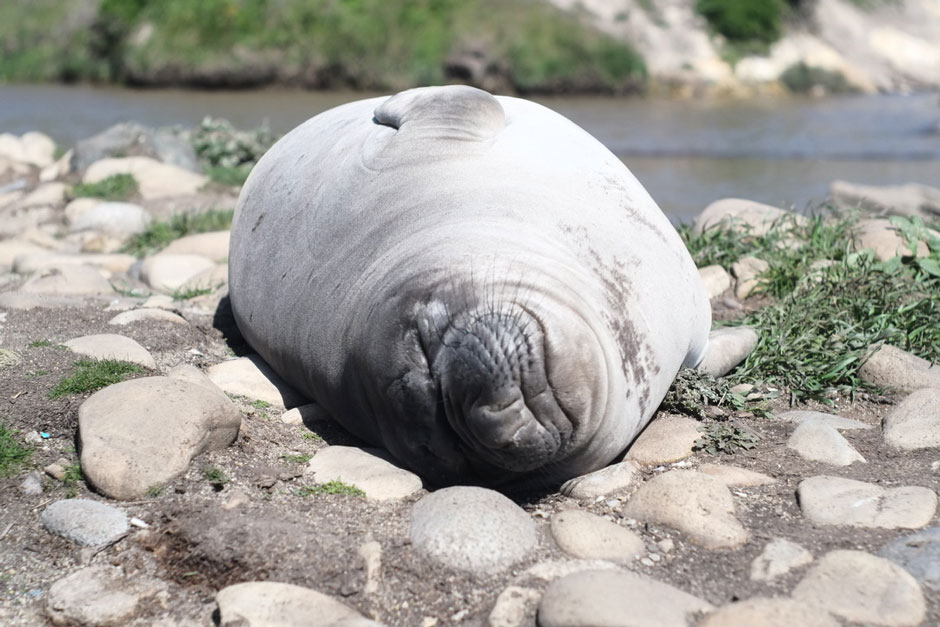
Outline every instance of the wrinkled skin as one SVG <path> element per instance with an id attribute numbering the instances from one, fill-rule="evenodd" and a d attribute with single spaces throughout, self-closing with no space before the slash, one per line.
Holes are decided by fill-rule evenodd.
<path id="1" fill-rule="evenodd" d="M 699 362 L 707 341 L 711 313 L 697 271 L 677 234 L 650 197 L 618 159 L 577 126 L 540 105 L 464 87 L 414 89 L 394 96 L 350 103 L 317 116 L 282 138 L 257 165 L 242 190 L 233 225 L 230 259 L 230 295 L 237 322 L 246 339 L 275 370 L 357 436 L 386 449 L 432 484 L 477 483 L 496 486 L 551 485 L 606 465 L 625 449 L 654 413 L 680 366 Z"/>

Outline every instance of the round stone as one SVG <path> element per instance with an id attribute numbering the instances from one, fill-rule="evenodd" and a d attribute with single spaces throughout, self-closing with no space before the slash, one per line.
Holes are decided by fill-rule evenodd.
<path id="1" fill-rule="evenodd" d="M 577 510 L 567 510 L 554 515 L 551 520 L 551 531 L 556 542 L 563 551 L 574 557 L 584 559 L 601 559 L 617 562 L 629 562 L 645 551 L 644 542 L 637 534 L 606 519 L 589 512 Z"/>

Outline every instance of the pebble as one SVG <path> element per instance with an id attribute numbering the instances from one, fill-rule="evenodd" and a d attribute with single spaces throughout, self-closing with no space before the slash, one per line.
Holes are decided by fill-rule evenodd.
<path id="1" fill-rule="evenodd" d="M 835 466 L 848 466 L 854 462 L 867 462 L 836 429 L 823 422 L 816 420 L 806 420 L 800 422 L 787 441 L 787 447 L 799 454 L 803 459 L 820 462 Z"/>
<path id="2" fill-rule="evenodd" d="M 824 610 L 851 622 L 897 627 L 921 625 L 926 615 L 926 603 L 919 585 L 915 579 L 901 567 L 888 560 L 861 551 L 847 550 L 831 551 L 821 558 L 792 592 L 792 597 L 799 602 Z"/>
<path id="3" fill-rule="evenodd" d="M 885 442 L 891 447 L 901 450 L 916 450 L 932 448 L 940 448 L 940 387 L 919 389 L 908 396 L 888 413 L 883 422 L 883 431 Z"/>
<path id="4" fill-rule="evenodd" d="M 925 587 L 935 592 L 940 592 L 940 527 L 930 527 L 913 534 L 898 538 L 890 542 L 879 551 L 879 555 L 901 566 Z"/>
<path id="5" fill-rule="evenodd" d="M 105 201 L 98 198 L 82 197 L 71 200 L 65 207 L 64 212 L 66 223 L 72 225 L 75 221 L 79 219 L 82 214 Z"/>
<path id="6" fill-rule="evenodd" d="M 254 581 L 230 585 L 216 593 L 216 601 L 219 608 L 220 624 L 224 626 L 259 627 L 307 627 L 313 624 L 322 625 L 332 625 L 341 620 L 362 618 L 358 612 L 337 600 L 315 590 L 291 584 L 268 581 Z"/>
<path id="7" fill-rule="evenodd" d="M 698 471 L 717 479 L 729 487 L 750 487 L 773 484 L 778 481 L 774 478 L 764 474 L 735 466 L 714 464 L 709 463 L 698 466 Z"/>
<path id="8" fill-rule="evenodd" d="M 67 499 L 54 502 L 43 511 L 40 518 L 43 525 L 49 532 L 85 546 L 97 546 L 110 543 L 116 540 L 129 530 L 128 518 L 124 512 L 104 503 L 86 499 Z"/>
<path id="9" fill-rule="evenodd" d="M 53 583 L 49 590 L 46 606 L 46 613 L 55 625 L 79 625 L 85 627 L 100 627 L 128 624 L 135 614 L 141 601 L 141 596 L 121 574 L 120 569 L 101 565 L 96 565 L 83 568 Z"/>
<path id="10" fill-rule="evenodd" d="M 18 204 L 19 208 L 26 208 L 39 206 L 58 205 L 64 204 L 67 188 L 65 184 L 57 182 L 49 182 L 41 185 L 19 200 Z"/>
<path id="11" fill-rule="evenodd" d="M 417 502 L 412 509 L 410 538 L 416 550 L 433 560 L 454 569 L 480 574 L 500 573 L 528 556 L 536 548 L 537 538 L 535 524 L 527 513 L 505 496 L 495 491 L 477 487 L 457 486 L 442 489 L 427 495 Z"/>
<path id="12" fill-rule="evenodd" d="M 909 393 L 924 387 L 940 388 L 940 366 L 896 347 L 885 344 L 880 347 L 872 347 L 874 350 L 859 370 L 859 376 L 867 382 L 877 386 Z"/>
<path id="13" fill-rule="evenodd" d="M 82 183 L 95 183 L 117 174 L 132 174 L 137 181 L 140 195 L 146 200 L 194 194 L 208 182 L 208 178 L 179 167 L 164 163 L 148 157 L 128 157 L 124 158 L 105 158 L 92 163 L 86 170 L 82 179 Z"/>
<path id="14" fill-rule="evenodd" d="M 206 270 L 214 268 L 216 264 L 211 260 L 200 255 L 188 254 L 167 254 L 162 253 L 145 258 L 141 266 L 140 277 L 148 286 L 155 290 L 166 292 L 172 292 L 181 288 L 191 278 Z"/>
<path id="15" fill-rule="evenodd" d="M 769 265 L 766 261 L 750 256 L 745 256 L 732 264 L 731 271 L 738 281 L 735 288 L 735 295 L 738 299 L 745 300 L 755 289 L 761 285 L 761 281 L 758 277 L 769 270 Z"/>
<path id="16" fill-rule="evenodd" d="M 318 451 L 308 463 L 306 471 L 312 473 L 316 483 L 321 484 L 333 481 L 338 481 L 355 486 L 363 490 L 368 498 L 381 501 L 402 499 L 420 490 L 423 486 L 421 479 L 415 474 L 396 465 L 388 458 L 388 454 L 382 449 L 341 446 L 329 446 Z"/>
<path id="17" fill-rule="evenodd" d="M 871 249 L 879 261 L 886 261 L 898 256 L 908 257 L 912 255 L 907 240 L 888 219 L 868 219 L 859 221 L 855 229 L 855 246 L 857 250 Z M 916 248 L 916 257 L 924 257 L 931 252 L 925 242 L 918 240 Z"/>
<path id="18" fill-rule="evenodd" d="M 538 627 L 597 627 L 603 625 L 654 625 L 658 627 L 687 627 L 693 614 L 713 609 L 709 603 L 669 585 L 636 573 L 617 570 L 585 571 L 566 576 L 551 583 L 546 590 L 538 607 Z"/>
<path id="19" fill-rule="evenodd" d="M 752 598 L 747 600 L 733 603 L 722 607 L 705 618 L 697 627 L 839 627 L 839 622 L 829 614 L 815 607 L 787 598 Z"/>
<path id="20" fill-rule="evenodd" d="M 610 494 L 614 492 L 627 489 L 639 481 L 639 465 L 632 461 L 626 461 L 610 465 L 597 471 L 571 479 L 561 486 L 560 491 L 563 495 L 578 499 L 592 499 Z"/>
<path id="21" fill-rule="evenodd" d="M 185 471 L 193 457 L 205 451 L 217 450 L 228 446 L 237 436 L 241 422 L 241 414 L 229 400 L 201 385 L 163 377 L 149 377 L 117 383 L 95 393 L 79 407 L 78 418 L 82 469 L 87 479 L 98 490 L 111 498 L 126 500 L 145 497 L 150 489 L 165 484 Z"/>
<path id="22" fill-rule="evenodd" d="M 815 523 L 821 524 L 879 528 L 920 528 L 929 523 L 937 508 L 937 494 L 929 488 L 913 486 L 886 488 L 873 484 L 844 478 L 825 476 L 814 476 L 801 481 L 796 492 L 802 513 Z"/>
<path id="23" fill-rule="evenodd" d="M 644 552 L 645 548 L 643 540 L 634 532 L 604 518 L 586 511 L 568 510 L 554 514 L 551 519 L 551 532 L 558 546 L 566 553 L 576 558 L 585 559 L 599 559 L 622 563 L 628 563 Z"/>
<path id="24" fill-rule="evenodd" d="M 96 269 L 88 265 L 60 264 L 47 267 L 38 272 L 22 285 L 20 290 L 26 294 L 57 295 L 81 295 L 79 296 L 110 294 L 114 291 L 107 279 Z"/>
<path id="25" fill-rule="evenodd" d="M 750 571 L 750 580 L 755 581 L 768 581 L 786 574 L 795 568 L 807 565 L 813 561 L 813 557 L 810 552 L 798 544 L 782 538 L 776 538 L 767 544 L 761 554 L 752 561 Z"/>
<path id="26" fill-rule="evenodd" d="M 111 359 L 135 363 L 153 370 L 157 368 L 155 360 L 146 349 L 134 340 L 125 336 L 114 334 L 99 334 L 75 338 L 62 343 L 74 352 L 98 360 Z"/>
<path id="27" fill-rule="evenodd" d="M 539 591 L 531 588 L 512 585 L 503 590 L 497 598 L 493 608 L 488 617 L 487 627 L 524 627 L 532 624 L 532 618 L 535 614 L 541 595 Z"/>
<path id="28" fill-rule="evenodd" d="M 693 223 L 693 232 L 697 234 L 709 229 L 717 227 L 729 227 L 739 231 L 745 231 L 756 236 L 764 236 L 775 224 L 791 218 L 798 223 L 804 223 L 806 218 L 776 207 L 745 199 L 733 198 L 726 198 L 712 202 L 697 216 Z"/>
<path id="29" fill-rule="evenodd" d="M 226 230 L 189 235 L 175 240 L 162 250 L 160 254 L 194 254 L 209 258 L 216 263 L 226 263 L 229 253 L 230 231 Z"/>
<path id="30" fill-rule="evenodd" d="M 63 480 L 66 474 L 66 468 L 69 464 L 69 460 L 61 458 L 45 467 L 44 472 L 51 477 L 59 481 Z"/>
<path id="31" fill-rule="evenodd" d="M 699 422 L 690 418 L 668 415 L 662 415 L 651 421 L 643 431 L 634 441 L 628 451 L 625 459 L 641 466 L 655 466 L 680 460 L 691 456 L 693 452 L 692 448 L 694 444 L 702 435 L 698 428 Z"/>
<path id="32" fill-rule="evenodd" d="M 850 430 L 871 429 L 872 426 L 863 422 L 842 417 L 842 416 L 815 411 L 800 410 L 788 411 L 778 415 L 780 419 L 797 423 L 801 423 L 809 421 L 819 422 L 837 430 Z"/>
<path id="33" fill-rule="evenodd" d="M 208 369 L 207 373 L 210 380 L 226 393 L 263 401 L 275 406 L 290 408 L 310 403 L 276 374 L 257 354 L 218 363 Z"/>
<path id="34" fill-rule="evenodd" d="M 84 207 L 70 223 L 69 228 L 70 232 L 95 231 L 113 235 L 128 236 L 144 232 L 151 222 L 151 217 L 147 210 L 136 204 L 125 202 L 99 202 L 91 206 Z"/>
<path id="35" fill-rule="evenodd" d="M 698 370 L 713 376 L 720 377 L 727 374 L 746 359 L 755 348 L 758 340 L 757 332 L 753 327 L 745 326 L 719 328 L 709 334 L 708 347 L 704 358 L 696 368 Z"/>
<path id="36" fill-rule="evenodd" d="M 116 253 L 110 254 L 83 254 L 55 253 L 45 252 L 47 253 L 18 255 L 15 259 L 13 267 L 14 272 L 25 274 L 41 271 L 53 266 L 82 264 L 110 274 L 119 274 L 127 272 L 136 261 L 136 258 L 130 255 Z"/>
<path id="37" fill-rule="evenodd" d="M 699 268 L 699 273 L 706 292 L 710 300 L 716 298 L 731 288 L 733 282 L 732 278 L 726 270 L 721 265 L 711 265 L 705 267 Z"/>
<path id="38" fill-rule="evenodd" d="M 108 321 L 109 325 L 124 326 L 138 322 L 165 322 L 187 326 L 189 323 L 179 315 L 163 309 L 153 308 L 141 308 L 123 312 L 115 316 Z"/>
<path id="39" fill-rule="evenodd" d="M 652 478 L 640 488 L 623 509 L 624 515 L 644 521 L 664 524 L 684 532 L 696 543 L 710 549 L 738 547 L 748 540 L 748 533 L 736 518 L 734 503 L 730 492 L 725 484 L 716 478 L 691 470 L 671 470 Z"/>
<path id="40" fill-rule="evenodd" d="M 43 479 L 41 474 L 37 471 L 33 471 L 28 473 L 20 485 L 20 489 L 25 496 L 37 496 L 43 494 Z"/>

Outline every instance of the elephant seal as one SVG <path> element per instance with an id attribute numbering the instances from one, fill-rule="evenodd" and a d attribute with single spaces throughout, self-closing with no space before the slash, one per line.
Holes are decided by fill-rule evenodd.
<path id="1" fill-rule="evenodd" d="M 694 264 L 674 228 L 626 167 L 593 137 L 562 116 L 527 100 L 495 96 L 467 86 L 415 88 L 392 96 L 353 102 L 317 115 L 286 135 L 259 161 L 243 187 L 234 216 L 229 262 L 230 297 L 235 319 L 247 342 L 283 377 L 358 437 L 382 447 L 433 485 L 470 483 L 494 486 L 549 486 L 604 466 L 625 449 L 653 415 L 681 365 L 693 366 L 702 358 L 710 325 L 710 306 Z"/>

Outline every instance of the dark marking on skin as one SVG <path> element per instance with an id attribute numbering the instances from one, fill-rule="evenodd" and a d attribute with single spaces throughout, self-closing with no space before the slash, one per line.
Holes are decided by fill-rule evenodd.
<path id="1" fill-rule="evenodd" d="M 251 231 L 254 232 L 258 229 L 261 224 L 263 220 L 265 215 L 264 213 L 260 213 L 255 223 L 252 227 Z"/>

